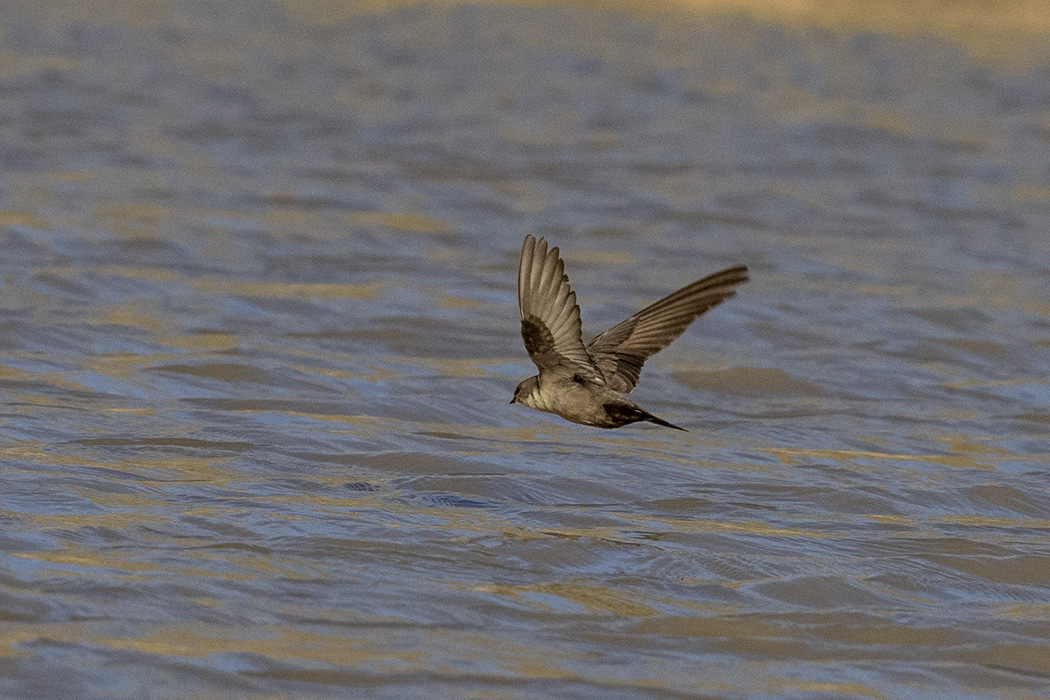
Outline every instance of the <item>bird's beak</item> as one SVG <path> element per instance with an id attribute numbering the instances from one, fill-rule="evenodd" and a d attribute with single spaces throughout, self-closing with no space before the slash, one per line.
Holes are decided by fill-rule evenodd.
<path id="1" fill-rule="evenodd" d="M 509 403 L 509 404 L 513 405 L 512 404 L 516 403 L 517 400 L 516 397 L 513 397 Z"/>

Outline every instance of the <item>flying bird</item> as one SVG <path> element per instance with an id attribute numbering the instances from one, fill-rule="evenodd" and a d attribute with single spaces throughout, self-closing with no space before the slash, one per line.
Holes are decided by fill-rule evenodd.
<path id="1" fill-rule="evenodd" d="M 742 265 L 731 267 L 694 282 L 663 298 L 595 337 L 587 344 L 583 344 L 580 311 L 557 247 L 549 248 L 545 239 L 527 235 L 523 244 L 518 272 L 518 296 L 522 334 L 527 353 L 540 371 L 517 385 L 511 402 L 558 415 L 572 422 L 604 428 L 616 428 L 643 420 L 680 431 L 685 429 L 653 415 L 625 396 L 637 386 L 644 362 L 652 355 L 667 347 L 700 315 L 734 295 L 736 286 L 748 281 L 748 268 Z"/>

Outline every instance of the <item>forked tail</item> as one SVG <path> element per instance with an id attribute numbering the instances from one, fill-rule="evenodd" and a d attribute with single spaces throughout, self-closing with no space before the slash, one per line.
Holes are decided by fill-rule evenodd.
<path id="1" fill-rule="evenodd" d="M 611 424 L 602 427 L 619 427 L 632 423 L 645 421 L 682 431 L 688 432 L 687 430 L 655 416 L 647 411 L 635 405 L 630 405 L 615 403 L 606 403 L 604 408 Z"/>
<path id="2" fill-rule="evenodd" d="M 687 430 L 655 416 L 649 413 L 648 421 L 658 425 L 671 428 L 682 431 L 688 432 Z"/>

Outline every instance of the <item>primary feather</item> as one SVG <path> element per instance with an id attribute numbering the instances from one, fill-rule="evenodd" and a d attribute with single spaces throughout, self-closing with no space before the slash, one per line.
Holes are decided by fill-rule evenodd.
<path id="1" fill-rule="evenodd" d="M 593 381 L 605 381 L 582 342 L 580 313 L 575 294 L 571 288 L 557 246 L 549 250 L 544 239 L 538 241 L 530 235 L 526 237 L 522 250 L 518 279 L 518 295 L 523 340 L 530 357 L 541 372 L 559 366 L 572 366 Z"/>
<path id="2" fill-rule="evenodd" d="M 610 388 L 627 393 L 636 387 L 643 364 L 649 357 L 665 348 L 683 333 L 689 325 L 701 315 L 723 301 L 735 295 L 735 286 L 748 281 L 747 266 L 736 266 L 721 271 L 690 284 L 647 307 L 592 339 L 585 347 L 603 373 Z"/>

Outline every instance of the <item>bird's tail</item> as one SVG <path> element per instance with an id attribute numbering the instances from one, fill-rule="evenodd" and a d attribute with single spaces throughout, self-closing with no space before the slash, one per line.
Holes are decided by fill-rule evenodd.
<path id="1" fill-rule="evenodd" d="M 688 432 L 683 428 L 655 416 L 644 409 L 630 402 L 611 402 L 604 405 L 605 412 L 612 422 L 608 427 L 618 427 L 636 422 L 649 422 L 666 427 Z"/>
<path id="2" fill-rule="evenodd" d="M 662 426 L 671 428 L 682 431 L 688 432 L 687 430 L 655 416 L 650 413 L 646 420 L 655 424 Z"/>

